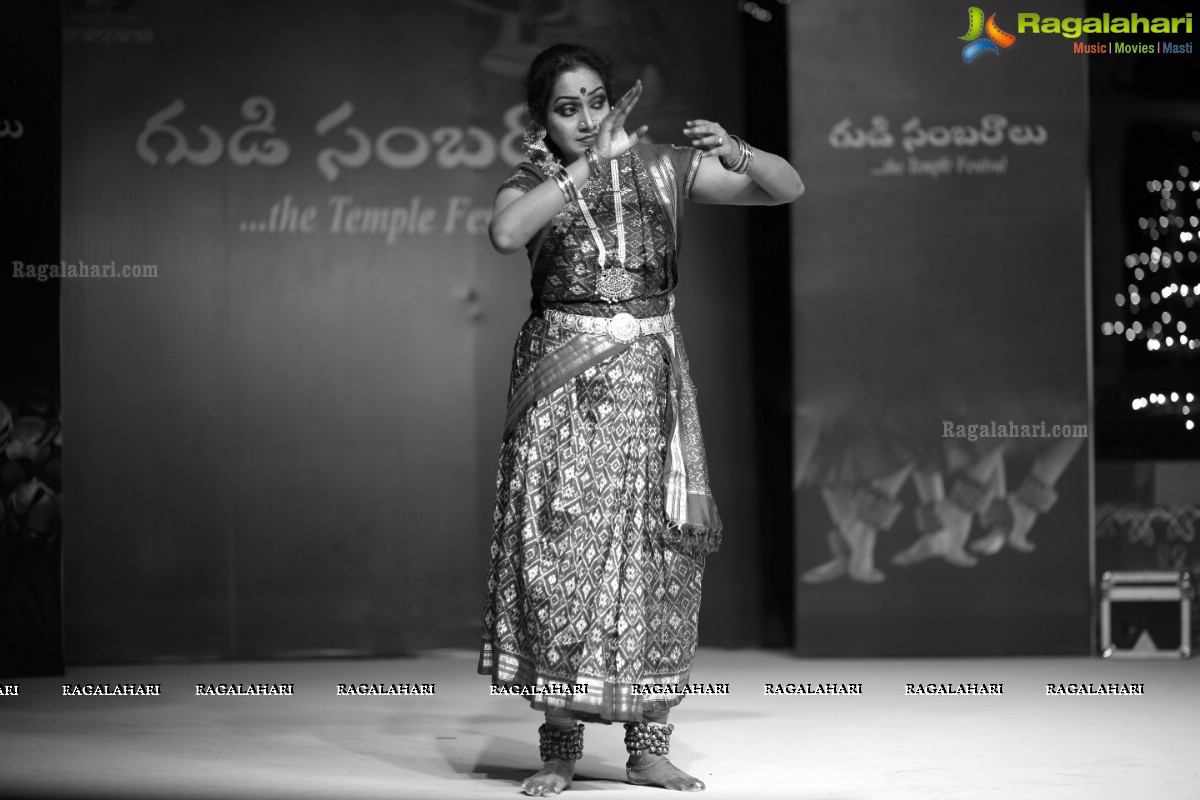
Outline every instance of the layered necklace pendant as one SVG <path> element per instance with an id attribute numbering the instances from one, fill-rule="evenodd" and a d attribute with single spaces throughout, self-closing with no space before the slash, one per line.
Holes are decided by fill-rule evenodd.
<path id="1" fill-rule="evenodd" d="M 599 273 L 597 281 L 597 290 L 603 300 L 609 303 L 615 303 L 632 297 L 635 282 L 632 274 L 622 268 L 602 268 Z"/>
<path id="2" fill-rule="evenodd" d="M 619 172 L 617 159 L 611 159 L 612 193 L 616 218 L 618 249 L 615 266 L 606 267 L 608 253 L 600 235 L 599 230 L 585 204 L 581 200 L 579 204 L 597 247 L 599 256 L 599 271 L 597 279 L 597 292 L 606 303 L 615 303 L 633 297 L 635 285 L 634 276 L 623 267 L 626 257 L 626 243 Z"/>

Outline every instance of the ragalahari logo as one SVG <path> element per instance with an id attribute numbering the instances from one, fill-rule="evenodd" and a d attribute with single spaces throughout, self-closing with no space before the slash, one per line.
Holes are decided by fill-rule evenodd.
<path id="1" fill-rule="evenodd" d="M 978 7 L 971 6 L 969 10 L 969 31 L 959 39 L 970 42 L 963 48 L 962 55 L 965 63 L 970 63 L 981 54 L 990 52 L 998 55 L 1001 48 L 1009 48 L 1015 41 L 1015 36 L 1002 30 L 996 23 L 994 12 L 984 23 L 984 12 Z M 981 38 L 982 34 L 986 34 L 986 38 Z"/>

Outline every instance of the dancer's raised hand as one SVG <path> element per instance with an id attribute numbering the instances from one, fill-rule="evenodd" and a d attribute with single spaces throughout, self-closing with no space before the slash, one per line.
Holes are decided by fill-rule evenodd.
<path id="1" fill-rule="evenodd" d="M 599 158 L 606 160 L 616 158 L 636 145 L 641 137 L 647 132 L 649 126 L 643 125 L 630 134 L 625 131 L 626 119 L 636 104 L 642 93 L 642 85 L 639 79 L 620 99 L 600 122 L 592 148 Z"/>

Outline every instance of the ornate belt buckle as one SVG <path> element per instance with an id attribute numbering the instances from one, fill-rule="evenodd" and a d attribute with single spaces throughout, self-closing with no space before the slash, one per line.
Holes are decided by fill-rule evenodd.
<path id="1" fill-rule="evenodd" d="M 620 343 L 630 342 L 637 338 L 639 331 L 639 324 L 637 319 L 627 312 L 621 312 L 611 318 L 608 324 L 608 333 L 611 338 Z"/>

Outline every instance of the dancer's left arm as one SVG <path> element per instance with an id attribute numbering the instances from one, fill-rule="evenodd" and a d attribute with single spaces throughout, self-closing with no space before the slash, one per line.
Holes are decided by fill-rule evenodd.
<path id="1" fill-rule="evenodd" d="M 691 190 L 691 199 L 701 203 L 737 205 L 775 205 L 791 203 L 804 193 L 804 185 L 796 170 L 785 159 L 755 147 L 753 159 L 747 172 L 739 174 L 725 168 L 719 160 L 723 157 L 732 164 L 739 156 L 740 150 L 738 145 L 719 123 L 706 120 L 692 120 L 683 131 L 703 156 Z"/>

